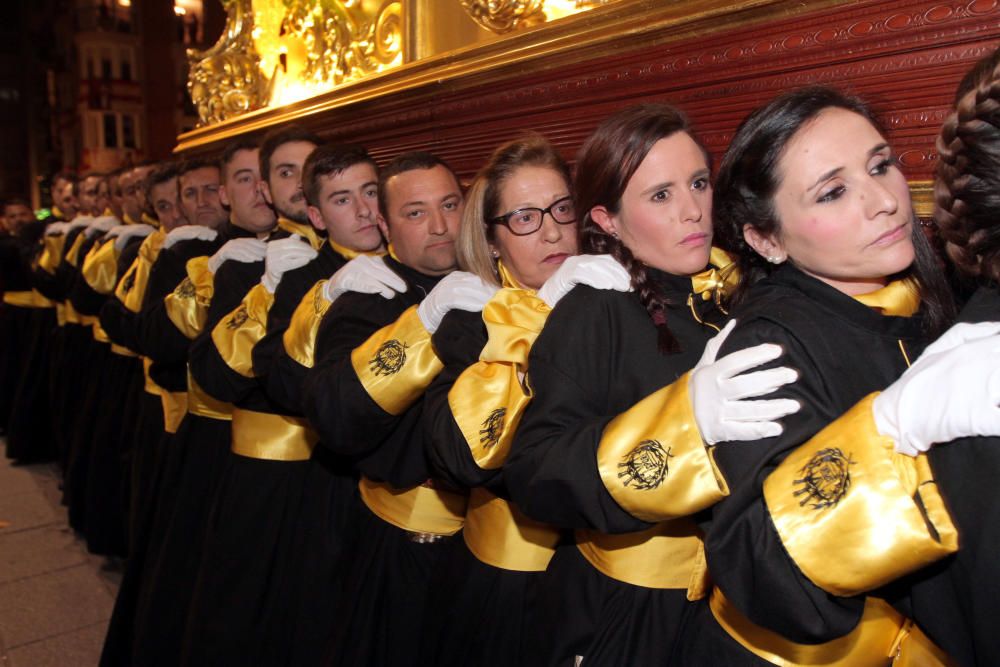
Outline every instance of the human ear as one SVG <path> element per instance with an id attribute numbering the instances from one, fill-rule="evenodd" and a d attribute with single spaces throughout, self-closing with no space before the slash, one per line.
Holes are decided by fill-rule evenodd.
<path id="1" fill-rule="evenodd" d="M 602 205 L 594 206 L 590 211 L 591 219 L 604 231 L 608 234 L 616 238 L 618 237 L 618 229 L 617 218 L 612 214 Z"/>
<path id="2" fill-rule="evenodd" d="M 744 239 L 751 248 L 770 263 L 777 264 L 784 262 L 787 258 L 787 253 L 783 245 L 780 241 L 774 234 L 766 235 L 761 232 L 750 224 L 745 224 L 743 228 Z"/>

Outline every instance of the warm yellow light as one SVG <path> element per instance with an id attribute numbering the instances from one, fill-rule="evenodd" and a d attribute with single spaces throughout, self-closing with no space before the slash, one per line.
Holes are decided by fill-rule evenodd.
<path id="1" fill-rule="evenodd" d="M 182 16 L 186 14 L 186 9 L 182 7 L 176 6 L 174 8 L 175 15 Z"/>
<path id="2" fill-rule="evenodd" d="M 130 7 L 131 5 L 131 0 L 118 0 L 118 4 L 123 7 Z"/>

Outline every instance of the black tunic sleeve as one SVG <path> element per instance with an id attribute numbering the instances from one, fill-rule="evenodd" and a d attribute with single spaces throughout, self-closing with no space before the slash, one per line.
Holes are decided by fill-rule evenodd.
<path id="1" fill-rule="evenodd" d="M 99 245 L 102 241 L 98 236 L 94 238 L 85 240 L 81 247 L 78 262 L 78 270 L 75 272 L 72 285 L 68 294 L 68 298 L 76 311 L 84 315 L 98 315 L 104 303 L 107 299 L 107 295 L 101 294 L 94 290 L 87 282 L 82 273 L 83 261 L 92 248 Z M 115 241 L 111 240 L 107 242 L 113 243 Z"/>
<path id="2" fill-rule="evenodd" d="M 557 304 L 531 350 L 528 377 L 534 395 L 516 433 L 510 454 L 503 468 L 505 483 L 511 497 L 527 515 L 539 521 L 563 528 L 590 528 L 606 533 L 636 532 L 652 525 L 639 520 L 619 507 L 604 485 L 597 466 L 596 452 L 605 428 L 617 413 L 631 405 L 631 396 L 617 406 L 611 397 L 616 385 L 632 386 L 630 377 L 617 377 L 617 364 L 627 346 L 642 346 L 641 342 L 634 340 L 618 325 L 631 319 L 622 309 L 633 296 L 578 286 Z"/>

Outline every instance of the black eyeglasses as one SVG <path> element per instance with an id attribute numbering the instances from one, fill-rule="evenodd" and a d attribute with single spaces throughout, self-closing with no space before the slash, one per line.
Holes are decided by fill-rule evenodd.
<path id="1" fill-rule="evenodd" d="M 572 197 L 563 197 L 544 209 L 532 207 L 521 208 L 489 220 L 489 224 L 500 224 L 508 227 L 512 234 L 522 236 L 533 234 L 541 228 L 545 214 L 549 214 L 556 223 L 565 225 L 575 223 L 577 219 L 574 203 Z"/>

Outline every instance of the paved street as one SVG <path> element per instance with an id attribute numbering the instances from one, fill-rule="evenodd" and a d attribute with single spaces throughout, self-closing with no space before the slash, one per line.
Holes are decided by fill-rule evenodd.
<path id="1" fill-rule="evenodd" d="M 0 456 L 0 667 L 89 667 L 97 664 L 105 631 L 121 574 L 107 568 L 105 559 L 88 554 L 84 544 L 74 536 L 67 523 L 65 508 L 61 505 L 58 474 L 52 464 L 15 466 L 4 456 Z"/>

